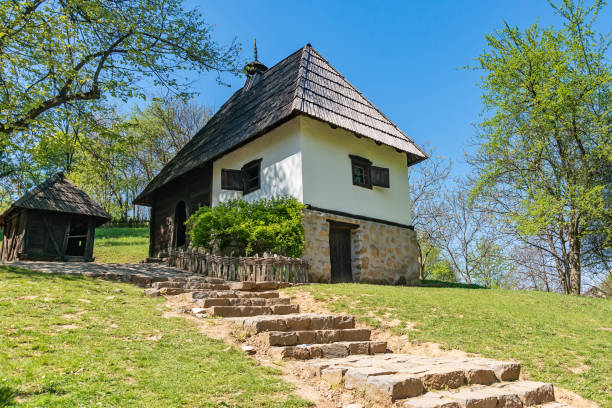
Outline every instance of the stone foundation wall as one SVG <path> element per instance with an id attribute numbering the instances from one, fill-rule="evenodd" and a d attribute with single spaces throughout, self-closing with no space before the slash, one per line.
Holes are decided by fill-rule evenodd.
<path id="1" fill-rule="evenodd" d="M 359 226 L 351 230 L 352 273 L 354 282 L 371 283 L 396 284 L 400 283 L 413 284 L 418 283 L 419 270 L 418 257 L 419 252 L 415 232 L 408 228 L 400 227 L 312 210 L 305 209 L 303 222 L 305 230 L 306 246 L 302 257 L 310 263 L 310 282 L 329 282 L 331 278 L 331 272 L 329 239 L 330 221 L 354 224 Z"/>

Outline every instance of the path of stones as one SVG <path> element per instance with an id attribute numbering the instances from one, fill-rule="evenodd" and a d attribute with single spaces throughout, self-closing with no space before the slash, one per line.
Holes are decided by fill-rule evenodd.
<path id="1" fill-rule="evenodd" d="M 199 317 L 219 316 L 227 319 L 251 335 L 266 339 L 253 351 L 264 353 L 274 360 L 293 360 L 297 376 L 328 383 L 332 388 L 348 389 L 354 400 L 338 406 L 362 407 L 360 402 L 373 407 L 457 408 L 518 408 L 530 406 L 541 406 L 547 408 L 560 408 L 568 406 L 555 401 L 553 384 L 519 380 L 520 363 L 482 358 L 452 357 L 432 357 L 388 353 L 386 342 L 370 340 L 370 329 L 355 328 L 355 318 L 350 315 L 299 313 L 299 304 L 290 304 L 290 299 L 279 295 L 277 290 L 289 285 L 275 282 L 226 282 L 220 279 L 188 274 L 159 264 L 104 264 L 15 262 L 10 265 L 51 273 L 77 274 L 111 280 L 129 282 L 147 288 L 144 292 L 149 296 L 169 296 L 181 294 L 192 302 L 192 308 L 184 310 Z"/>

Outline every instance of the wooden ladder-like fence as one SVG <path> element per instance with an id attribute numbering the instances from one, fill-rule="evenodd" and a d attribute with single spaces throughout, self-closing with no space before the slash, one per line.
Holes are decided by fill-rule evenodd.
<path id="1" fill-rule="evenodd" d="M 219 256 L 208 253 L 204 253 L 191 249 L 178 248 L 170 251 L 168 259 L 168 265 L 193 273 L 208 276 L 221 278 L 230 281 L 271 281 L 297 283 L 308 283 L 308 264 L 304 259 L 264 254 L 263 256 L 243 257 Z"/>

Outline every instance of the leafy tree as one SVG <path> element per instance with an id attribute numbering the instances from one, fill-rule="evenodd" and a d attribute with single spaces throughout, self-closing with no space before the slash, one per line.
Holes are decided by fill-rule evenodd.
<path id="1" fill-rule="evenodd" d="M 235 43 L 223 48 L 211 38 L 211 29 L 198 11 L 184 11 L 181 0 L 26 0 L 1 2 L 0 10 L 0 148 L 6 146 L 8 136 L 14 132 L 23 130 L 45 121 L 49 112 L 67 103 L 79 101 L 93 101 L 111 98 L 126 100 L 136 96 L 144 96 L 143 79 L 151 80 L 154 85 L 164 86 L 180 94 L 187 94 L 188 87 L 176 80 L 178 70 L 189 70 L 199 73 L 206 71 L 239 71 L 235 64 L 239 48 Z"/>
<path id="2" fill-rule="evenodd" d="M 605 58 L 611 36 L 595 33 L 593 24 L 604 3 L 599 0 L 587 8 L 563 0 L 560 5 L 552 5 L 564 21 L 563 29 L 542 28 L 535 24 L 523 32 L 507 25 L 500 31 L 486 37 L 488 48 L 478 59 L 480 67 L 485 73 L 482 82 L 485 119 L 481 124 L 482 134 L 478 135 L 480 146 L 478 152 L 471 160 L 479 177 L 474 191 L 474 198 L 503 216 L 505 220 L 514 230 L 516 238 L 547 253 L 557 269 L 563 292 L 580 295 L 582 271 L 601 269 L 602 261 L 609 258 L 612 245 L 612 89 L 612 77 L 609 61 Z"/>

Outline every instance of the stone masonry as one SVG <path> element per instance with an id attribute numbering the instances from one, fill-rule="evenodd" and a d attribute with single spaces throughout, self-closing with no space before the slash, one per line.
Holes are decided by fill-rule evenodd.
<path id="1" fill-rule="evenodd" d="M 310 264 L 310 282 L 329 282 L 331 278 L 331 272 L 329 238 L 330 221 L 336 221 L 359 226 L 351 231 L 352 273 L 354 282 L 367 283 L 397 284 L 418 284 L 419 269 L 418 256 L 419 252 L 415 231 L 408 228 L 400 227 L 312 210 L 306 208 L 303 220 L 306 244 L 303 257 Z"/>

